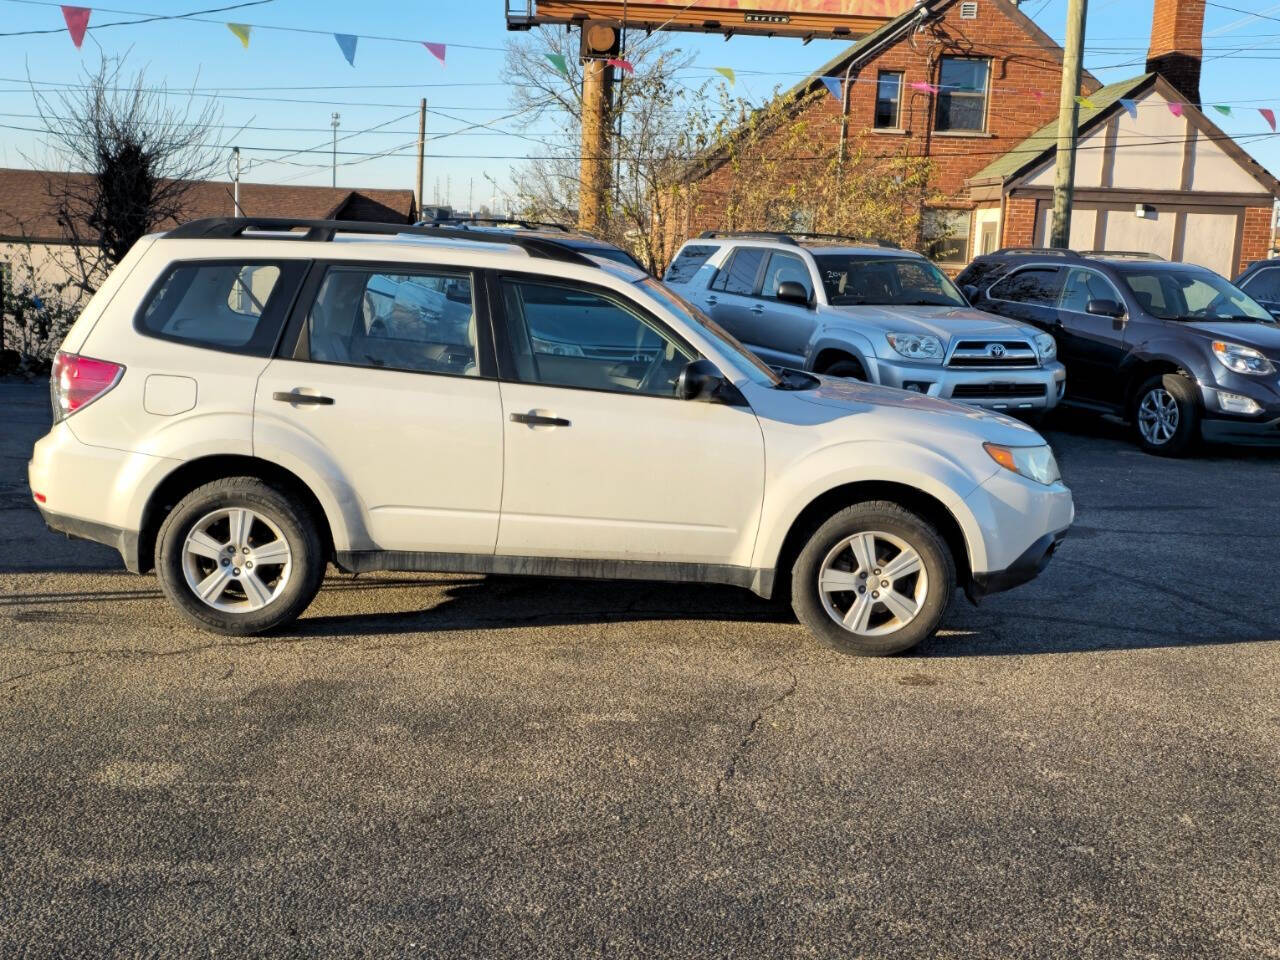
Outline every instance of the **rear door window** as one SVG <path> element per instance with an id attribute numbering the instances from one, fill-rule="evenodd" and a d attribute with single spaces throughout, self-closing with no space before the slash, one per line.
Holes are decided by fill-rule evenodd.
<path id="1" fill-rule="evenodd" d="M 770 257 L 761 292 L 762 297 L 776 298 L 778 288 L 782 282 L 791 281 L 801 284 L 811 299 L 813 294 L 813 286 L 809 268 L 801 257 L 789 253 L 773 252 Z"/>
<path id="2" fill-rule="evenodd" d="M 1245 281 L 1242 288 L 1256 300 L 1271 305 L 1280 303 L 1280 266 L 1260 269 Z"/>
<path id="3" fill-rule="evenodd" d="M 1068 272 L 1061 300 L 1061 309 L 1085 315 L 1089 303 L 1096 300 L 1111 301 L 1123 306 L 1123 302 L 1113 285 L 1101 275 L 1091 270 L 1075 268 Z"/>
<path id="4" fill-rule="evenodd" d="M 668 269 L 664 278 L 666 282 L 683 283 L 690 281 L 701 267 L 719 248 L 715 246 L 705 245 L 686 245 L 671 264 Z"/>
<path id="5" fill-rule="evenodd" d="M 712 282 L 711 289 L 730 294 L 749 296 L 755 294 L 757 278 L 768 251 L 762 248 L 743 247 L 735 251 L 726 265 Z"/>
<path id="6" fill-rule="evenodd" d="M 989 294 L 990 298 L 1039 306 L 1053 307 L 1057 304 L 1063 285 L 1063 277 L 1061 267 L 1030 267 L 1016 272 L 1004 278 L 992 287 Z"/>
<path id="7" fill-rule="evenodd" d="M 135 322 L 140 332 L 165 339 L 211 349 L 261 356 L 269 356 L 309 263 L 302 261 L 247 262 L 242 260 L 183 262 L 171 266 L 151 291 Z"/>

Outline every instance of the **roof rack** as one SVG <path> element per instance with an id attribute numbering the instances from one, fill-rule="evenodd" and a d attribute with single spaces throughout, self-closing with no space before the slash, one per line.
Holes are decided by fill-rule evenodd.
<path id="1" fill-rule="evenodd" d="M 395 237 L 404 235 L 509 245 L 521 248 L 531 257 L 554 260 L 598 268 L 596 263 L 565 244 L 543 237 L 533 237 L 508 234 L 485 233 L 450 227 L 424 227 L 415 225 L 371 222 L 280 218 L 208 218 L 188 222 L 168 231 L 166 237 L 174 239 L 222 239 L 245 238 L 247 234 L 255 239 L 275 239 L 311 242 L 332 242 L 338 233 Z"/>
<path id="2" fill-rule="evenodd" d="M 840 241 L 857 244 L 866 244 L 901 250 L 900 244 L 881 238 L 862 238 L 843 235 L 809 232 L 763 231 L 725 231 L 707 230 L 699 235 L 699 239 L 736 238 L 747 238 L 768 239 L 799 246 L 798 240 L 825 240 Z"/>
<path id="3" fill-rule="evenodd" d="M 1057 256 L 1067 259 L 1081 259 L 1081 254 L 1069 249 L 1026 246 L 1028 247 L 1014 247 L 1002 248 L 986 256 L 1015 255 Z"/>
<path id="4" fill-rule="evenodd" d="M 1119 259 L 1130 259 L 1166 262 L 1165 258 L 1155 253 L 1140 251 L 1122 251 L 1093 250 L 1089 251 L 1082 251 L 1081 255 L 1087 257 L 1093 257 Z"/>
<path id="5" fill-rule="evenodd" d="M 547 221 L 536 221 L 517 218 L 494 217 L 449 216 L 427 221 L 419 221 L 418 226 L 431 227 L 465 226 L 470 224 L 489 226 L 513 226 L 528 230 L 549 230 L 567 233 L 572 232 L 570 228 L 560 223 Z"/>

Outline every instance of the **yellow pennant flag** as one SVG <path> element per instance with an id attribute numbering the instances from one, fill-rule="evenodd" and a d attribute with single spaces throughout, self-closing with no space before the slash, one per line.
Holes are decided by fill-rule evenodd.
<path id="1" fill-rule="evenodd" d="M 1095 105 L 1089 98 L 1082 96 L 1078 96 L 1074 99 L 1080 106 L 1086 109 L 1095 109 Z"/>
<path id="2" fill-rule="evenodd" d="M 713 67 L 715 71 L 723 76 L 732 84 L 736 83 L 735 73 L 731 68 L 725 67 Z"/>
<path id="3" fill-rule="evenodd" d="M 227 23 L 226 25 L 231 32 L 240 40 L 244 48 L 248 49 L 250 39 L 251 25 L 236 23 Z"/>

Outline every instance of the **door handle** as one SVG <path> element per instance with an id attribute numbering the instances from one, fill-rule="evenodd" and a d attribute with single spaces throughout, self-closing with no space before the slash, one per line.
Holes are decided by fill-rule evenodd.
<path id="1" fill-rule="evenodd" d="M 571 421 L 563 418 L 532 413 L 512 413 L 509 418 L 512 422 L 535 426 L 546 426 L 567 427 L 571 426 Z"/>
<path id="2" fill-rule="evenodd" d="M 763 314 L 764 310 L 763 305 L 755 305 L 750 308 L 750 312 L 756 315 Z"/>
<path id="3" fill-rule="evenodd" d="M 335 401 L 331 397 L 319 395 L 302 393 L 296 390 L 288 392 L 278 391 L 273 393 L 273 400 L 295 404 L 316 405 L 333 405 Z"/>
<path id="4" fill-rule="evenodd" d="M 705 302 L 709 305 L 713 306 L 718 304 L 718 298 L 714 296 L 709 296 L 705 298 Z"/>

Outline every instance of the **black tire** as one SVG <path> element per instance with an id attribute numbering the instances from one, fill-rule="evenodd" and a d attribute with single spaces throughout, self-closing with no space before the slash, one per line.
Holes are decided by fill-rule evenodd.
<path id="1" fill-rule="evenodd" d="M 836 361 L 823 372 L 824 375 L 835 378 L 843 378 L 867 382 L 867 375 L 861 363 L 855 359 Z"/>
<path id="2" fill-rule="evenodd" d="M 1139 446 L 1149 454 L 1179 458 L 1190 453 L 1199 437 L 1201 414 L 1195 385 L 1182 374 L 1159 374 L 1145 381 L 1136 393 L 1130 413 L 1134 436 Z M 1158 408 L 1162 403 L 1176 420 L 1176 427 L 1169 436 L 1164 426 L 1152 424 L 1148 404 Z"/>
<path id="3" fill-rule="evenodd" d="M 810 536 L 793 565 L 791 583 L 792 605 L 798 619 L 822 643 L 843 654 L 855 656 L 888 656 L 911 649 L 933 634 L 947 611 L 956 585 L 955 562 L 945 541 L 929 523 L 898 504 L 884 501 L 872 501 L 845 508 L 820 525 Z M 819 585 L 819 571 L 830 552 L 854 534 L 870 532 L 887 534 L 904 542 L 918 554 L 927 580 L 914 618 L 897 630 L 878 636 L 865 636 L 837 624 L 824 605 Z M 878 617 L 893 616 L 882 603 L 873 605 Z M 852 602 L 854 595 L 835 594 L 831 602 L 844 595 Z"/>
<path id="4" fill-rule="evenodd" d="M 241 636 L 261 633 L 294 621 L 312 601 L 322 582 L 326 564 L 323 542 L 316 523 L 309 510 L 288 494 L 253 477 L 231 477 L 207 483 L 188 494 L 168 513 L 157 534 L 155 567 L 163 592 L 184 619 L 198 627 L 225 635 Z M 289 572 L 277 595 L 259 609 L 235 613 L 217 609 L 200 599 L 188 583 L 184 565 L 184 543 L 196 524 L 213 511 L 235 507 L 247 508 L 274 525 L 289 548 Z"/>

